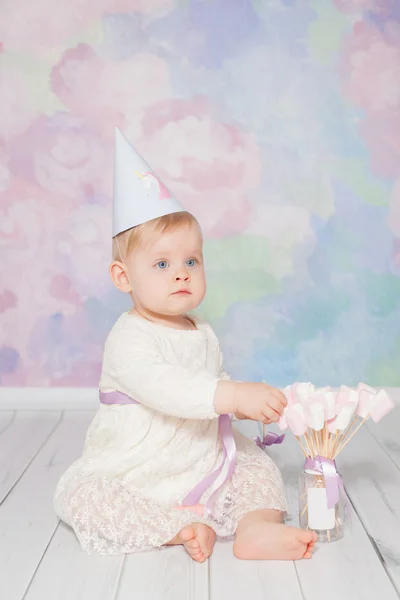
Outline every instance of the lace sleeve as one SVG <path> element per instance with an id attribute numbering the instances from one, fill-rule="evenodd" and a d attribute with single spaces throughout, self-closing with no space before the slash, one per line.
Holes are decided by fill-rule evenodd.
<path id="1" fill-rule="evenodd" d="M 134 337 L 127 334 L 120 335 L 117 340 L 106 349 L 104 365 L 106 369 L 106 376 L 101 377 L 105 387 L 112 388 L 127 394 L 143 404 L 158 411 L 177 417 L 199 419 L 208 419 L 219 418 L 214 408 L 214 398 L 217 384 L 221 377 L 211 375 L 207 370 L 194 372 L 181 366 L 168 363 L 163 356 L 156 338 L 150 332 L 137 330 Z"/>
<path id="2" fill-rule="evenodd" d="M 223 363 L 223 354 L 221 350 L 219 354 L 220 358 L 219 371 L 219 376 L 221 380 L 231 380 L 231 376 L 225 371 L 224 372 Z M 243 420 L 238 418 L 235 414 L 232 414 L 232 421 L 236 421 Z"/>
<path id="3" fill-rule="evenodd" d="M 219 375 L 220 379 L 225 380 L 231 380 L 231 378 L 229 374 L 224 370 L 223 363 L 223 354 L 220 348 L 219 349 Z"/>

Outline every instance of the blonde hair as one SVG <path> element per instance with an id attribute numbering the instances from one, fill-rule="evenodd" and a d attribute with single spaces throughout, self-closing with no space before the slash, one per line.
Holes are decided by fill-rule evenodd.
<path id="1" fill-rule="evenodd" d="M 198 223 L 197 219 L 190 213 L 185 211 L 181 211 L 166 215 L 131 228 L 119 234 L 112 239 L 112 261 L 123 261 L 139 246 L 146 234 L 150 233 L 164 233 L 183 226 L 190 226 Z"/>

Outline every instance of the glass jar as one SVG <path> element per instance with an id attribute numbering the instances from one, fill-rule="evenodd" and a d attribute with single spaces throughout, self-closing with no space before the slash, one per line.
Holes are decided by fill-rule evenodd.
<path id="1" fill-rule="evenodd" d="M 299 479 L 299 522 L 301 528 L 315 531 L 318 536 L 318 542 L 331 542 L 339 540 L 343 537 L 344 532 L 345 512 L 345 500 L 340 493 L 338 501 L 334 507 L 328 509 L 328 502 L 327 493 L 324 476 L 315 471 L 307 469 L 302 472 Z"/>

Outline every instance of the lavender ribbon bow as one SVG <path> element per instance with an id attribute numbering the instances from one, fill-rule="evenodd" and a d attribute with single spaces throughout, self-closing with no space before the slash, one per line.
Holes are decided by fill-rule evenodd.
<path id="1" fill-rule="evenodd" d="M 259 436 L 252 438 L 255 443 L 259 447 L 264 451 L 265 447 L 270 446 L 274 444 L 281 444 L 285 438 L 285 434 L 279 435 L 273 432 L 268 432 L 262 441 Z"/>
<path id="2" fill-rule="evenodd" d="M 334 508 L 340 498 L 341 493 L 346 503 L 348 515 L 350 516 L 350 503 L 344 487 L 342 479 L 337 470 L 336 463 L 335 461 L 322 456 L 316 456 L 315 459 L 308 457 L 305 463 L 305 469 L 313 470 L 322 475 L 324 478 L 327 496 L 327 505 L 329 509 Z"/>

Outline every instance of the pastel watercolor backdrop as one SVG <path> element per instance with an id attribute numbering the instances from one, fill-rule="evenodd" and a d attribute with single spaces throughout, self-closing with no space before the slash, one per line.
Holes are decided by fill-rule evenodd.
<path id="1" fill-rule="evenodd" d="M 400 385 L 400 3 L 396 0 L 70 0 L 56 6 L 49 0 L 5 0 L 0 25 L 0 242 L 0 347 L 1 385 L 6 386 L 97 386 L 105 336 L 120 313 L 128 308 L 128 300 L 112 288 L 107 271 L 110 253 L 113 140 L 114 126 L 119 126 L 190 211 L 199 218 L 205 233 L 209 291 L 201 312 L 210 319 L 220 337 L 228 369 L 237 379 L 265 379 L 277 386 L 304 379 L 320 384 L 354 384 L 362 380 L 374 385 Z"/>

